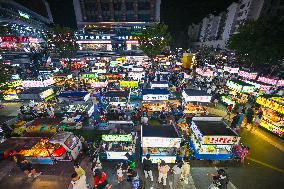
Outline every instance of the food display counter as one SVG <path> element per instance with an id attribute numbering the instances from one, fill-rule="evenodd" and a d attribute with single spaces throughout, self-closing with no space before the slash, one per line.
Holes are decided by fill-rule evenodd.
<path id="1" fill-rule="evenodd" d="M 193 117 L 191 126 L 190 128 L 191 132 L 190 143 L 190 147 L 193 149 L 195 158 L 201 160 L 225 160 L 232 159 L 234 156 L 233 151 L 233 147 L 239 144 L 240 138 L 236 132 L 229 127 L 222 121 L 222 117 Z"/>
<path id="2" fill-rule="evenodd" d="M 178 134 L 174 126 L 172 125 L 162 125 L 156 126 L 146 125 L 141 128 L 142 129 L 141 134 L 142 161 L 146 156 L 148 154 L 150 154 L 150 159 L 151 159 L 153 163 L 157 163 L 163 160 L 167 163 L 175 163 L 177 154 L 177 149 L 180 147 L 181 139 Z"/>
<path id="3" fill-rule="evenodd" d="M 34 146 L 29 149 L 25 149 L 20 151 L 19 153 L 23 155 L 30 163 L 37 164 L 53 164 L 55 159 L 56 160 L 58 161 L 63 160 L 75 160 L 79 154 L 79 153 L 82 148 L 82 144 L 78 137 L 74 135 L 70 132 L 58 132 L 49 139 L 47 138 L 43 138 L 39 140 Z"/>
<path id="4" fill-rule="evenodd" d="M 256 103 L 260 104 L 263 114 L 260 122 L 260 126 L 277 135 L 280 137 L 284 137 L 284 98 L 282 97 L 273 97 L 265 96 L 261 96 L 257 98 Z"/>

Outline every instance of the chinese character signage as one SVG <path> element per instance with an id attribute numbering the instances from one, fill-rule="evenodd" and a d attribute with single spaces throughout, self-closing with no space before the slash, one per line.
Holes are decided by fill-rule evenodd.
<path id="1" fill-rule="evenodd" d="M 22 81 L 22 86 L 26 88 L 39 87 L 46 87 L 51 85 L 55 83 L 54 82 L 53 78 L 49 78 L 49 79 L 41 81 L 32 80 L 28 80 Z"/>
<path id="2" fill-rule="evenodd" d="M 231 145 L 238 144 L 240 139 L 240 137 L 236 136 L 206 136 L 204 137 L 203 138 L 203 144 L 206 145 L 213 144 L 218 145 L 216 144 L 221 145 Z"/>
<path id="3" fill-rule="evenodd" d="M 46 90 L 41 93 L 40 92 L 40 96 L 43 100 L 44 99 L 48 97 L 53 94 L 54 94 L 54 93 L 53 89 L 50 89 Z"/>
<path id="4" fill-rule="evenodd" d="M 240 71 L 239 70 L 238 75 L 245 78 L 252 79 L 252 80 L 256 79 L 257 75 L 257 73 L 251 73 L 244 71 Z"/>
<path id="5" fill-rule="evenodd" d="M 230 80 L 227 82 L 227 86 L 233 90 L 240 92 L 246 93 L 250 93 L 255 91 L 255 86 L 249 84 L 245 85 L 242 85 L 237 83 Z"/>
<path id="6" fill-rule="evenodd" d="M 132 136 L 131 134 L 121 135 L 117 134 L 113 134 L 111 135 L 102 135 L 102 139 L 103 141 L 118 142 L 131 142 L 132 140 Z"/>
<path id="7" fill-rule="evenodd" d="M 87 79 L 96 78 L 98 77 L 98 75 L 93 73 L 88 73 L 90 74 L 82 74 L 82 77 Z"/>
<path id="8" fill-rule="evenodd" d="M 180 148 L 181 138 L 171 138 L 155 137 L 143 137 L 142 140 L 142 147 L 173 147 Z"/>
<path id="9" fill-rule="evenodd" d="M 96 35 L 80 35 L 76 36 L 76 39 L 79 40 L 110 40 L 111 38 L 111 36 Z"/>
<path id="10" fill-rule="evenodd" d="M 158 95 L 150 94 L 148 95 L 143 95 L 143 100 L 168 100 L 169 99 L 169 95 Z"/>

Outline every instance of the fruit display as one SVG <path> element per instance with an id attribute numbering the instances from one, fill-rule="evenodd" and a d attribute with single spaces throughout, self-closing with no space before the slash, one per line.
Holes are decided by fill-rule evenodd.
<path id="1" fill-rule="evenodd" d="M 61 156 L 67 151 L 59 144 L 55 144 L 49 143 L 48 139 L 46 138 L 44 138 L 42 139 L 30 149 L 28 150 L 20 150 L 22 151 L 18 152 L 24 156 L 29 157 L 48 157 L 52 156 L 57 157 Z"/>

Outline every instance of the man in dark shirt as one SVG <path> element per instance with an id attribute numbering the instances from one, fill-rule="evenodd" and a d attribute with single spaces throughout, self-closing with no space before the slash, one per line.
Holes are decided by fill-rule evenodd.
<path id="1" fill-rule="evenodd" d="M 145 177 L 147 180 L 148 176 L 150 177 L 151 181 L 153 181 L 153 177 L 151 167 L 152 169 L 152 162 L 150 158 L 150 154 L 148 154 L 147 153 L 146 158 L 143 159 L 143 164 L 142 162 L 144 171 Z"/>

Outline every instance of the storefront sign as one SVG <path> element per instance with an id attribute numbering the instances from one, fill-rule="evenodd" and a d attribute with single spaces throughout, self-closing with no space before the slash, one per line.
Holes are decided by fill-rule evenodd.
<path id="1" fill-rule="evenodd" d="M 234 136 L 204 136 L 203 138 L 203 142 L 202 144 L 210 144 L 227 145 L 231 145 L 238 144 L 239 142 L 240 137 Z"/>
<path id="2" fill-rule="evenodd" d="M 28 14 L 21 11 L 18 11 L 19 15 L 24 18 L 29 19 L 30 19 L 30 16 Z"/>
<path id="3" fill-rule="evenodd" d="M 107 80 L 106 82 L 97 82 L 91 83 L 91 87 L 94 88 L 99 88 L 106 87 L 108 84 Z"/>
<path id="4" fill-rule="evenodd" d="M 143 137 L 142 140 L 142 147 L 173 147 L 180 148 L 181 138 L 171 138 L 155 137 Z"/>
<path id="5" fill-rule="evenodd" d="M 151 88 L 168 88 L 169 87 L 168 83 L 163 83 L 165 84 L 161 83 L 151 83 Z"/>
<path id="6" fill-rule="evenodd" d="M 124 134 L 126 135 L 120 134 L 122 135 L 116 134 L 112 134 L 114 135 L 102 135 L 102 139 L 103 141 L 116 142 L 131 142 L 132 140 L 132 135 L 130 134 Z"/>
<path id="7" fill-rule="evenodd" d="M 123 87 L 133 88 L 138 87 L 138 83 L 139 85 L 138 81 L 120 81 L 120 86 Z"/>
<path id="8" fill-rule="evenodd" d="M 4 100 L 8 101 L 19 100 L 18 95 L 16 94 L 9 94 L 7 95 L 3 95 Z"/>
<path id="9" fill-rule="evenodd" d="M 255 91 L 255 86 L 249 85 L 244 85 L 244 86 L 240 84 L 234 82 L 230 80 L 227 82 L 227 86 L 233 90 L 240 92 L 246 93 L 250 93 Z"/>
<path id="10" fill-rule="evenodd" d="M 257 103 L 264 106 L 265 107 L 269 108 L 278 112 L 284 114 L 284 105 L 281 105 L 269 99 L 267 99 L 263 97 L 258 97 L 256 101 L 256 103 Z"/>
<path id="11" fill-rule="evenodd" d="M 55 83 L 54 82 L 53 78 L 49 78 L 49 79 L 41 81 L 29 80 L 22 81 L 22 86 L 26 88 L 39 87 L 46 87 L 51 85 Z"/>
<path id="12" fill-rule="evenodd" d="M 221 99 L 221 101 L 229 105 L 233 105 L 233 106 L 237 103 L 235 101 L 230 98 L 226 96 L 222 96 Z"/>
<path id="13" fill-rule="evenodd" d="M 48 89 L 46 90 L 41 93 L 40 92 L 40 96 L 43 100 L 44 99 L 48 97 L 53 94 L 54 94 L 54 93 L 53 89 Z"/>
<path id="14" fill-rule="evenodd" d="M 260 77 L 259 76 L 258 81 L 262 81 L 261 82 L 269 84 L 274 85 L 276 86 L 277 82 L 277 80 L 268 78 L 266 77 Z"/>
<path id="15" fill-rule="evenodd" d="M 228 72 L 231 73 L 238 73 L 239 72 L 239 68 L 235 68 L 224 66 L 223 70 Z"/>
<path id="16" fill-rule="evenodd" d="M 148 101 L 155 100 L 168 100 L 169 99 L 169 95 L 158 95 L 151 94 L 147 95 L 143 95 L 143 100 L 150 100 Z"/>
<path id="17" fill-rule="evenodd" d="M 29 41 L 29 37 L 21 36 L 0 36 L 0 42 L 14 42 L 21 43 L 25 43 Z"/>
<path id="18" fill-rule="evenodd" d="M 76 36 L 76 39 L 79 40 L 110 40 L 111 38 L 111 36 L 96 35 L 80 35 Z"/>
<path id="19" fill-rule="evenodd" d="M 244 78 L 249 78 L 247 79 L 255 80 L 257 76 L 257 73 L 251 73 L 244 71 L 240 71 L 239 70 L 238 75 Z"/>
<path id="20" fill-rule="evenodd" d="M 99 75 L 92 73 L 88 73 L 90 74 L 82 74 L 82 77 L 86 79 L 97 78 L 98 76 Z"/>
<path id="21" fill-rule="evenodd" d="M 206 69 L 196 68 L 196 73 L 197 73 L 202 76 L 207 77 L 212 77 L 214 73 L 212 70 L 208 69 Z"/>
<path id="22" fill-rule="evenodd" d="M 150 155 L 150 161 L 151 159 L 152 163 L 161 163 L 161 160 L 164 160 L 166 164 L 167 163 L 176 163 L 176 156 L 156 156 L 152 155 L 151 157 Z M 146 156 L 142 156 L 142 161 L 145 157 L 146 159 Z"/>
<path id="23" fill-rule="evenodd" d="M 118 36 L 118 39 L 121 40 L 129 40 L 138 41 L 138 37 L 136 36 Z"/>

